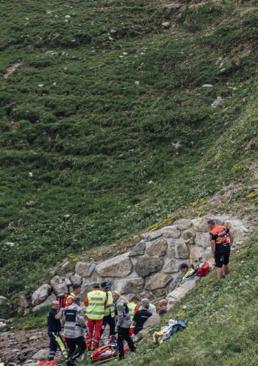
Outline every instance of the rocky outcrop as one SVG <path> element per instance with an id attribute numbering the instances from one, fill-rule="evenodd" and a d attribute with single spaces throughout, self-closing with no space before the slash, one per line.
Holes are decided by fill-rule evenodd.
<path id="1" fill-rule="evenodd" d="M 38 288 L 32 295 L 31 300 L 33 306 L 37 305 L 41 303 L 46 300 L 50 293 L 51 289 L 50 285 L 48 284 L 44 284 Z"/>
<path id="2" fill-rule="evenodd" d="M 155 231 L 146 233 L 142 235 L 143 239 L 139 242 L 128 252 L 100 262 L 86 261 L 80 261 L 75 264 L 74 270 L 63 276 L 54 276 L 50 282 L 50 285 L 46 284 L 41 286 L 32 296 L 32 304 L 35 310 L 47 305 L 51 302 L 50 291 L 58 295 L 66 293 L 73 284 L 81 284 L 84 293 L 89 291 L 95 282 L 100 282 L 105 279 L 111 280 L 114 290 L 118 290 L 123 294 L 128 294 L 135 293 L 146 296 L 152 297 L 169 294 L 171 302 L 173 298 L 180 298 L 181 294 L 186 292 L 185 288 L 173 290 L 177 282 L 178 270 L 179 264 L 183 262 L 195 263 L 201 259 L 205 260 L 211 257 L 210 246 L 210 239 L 208 231 L 207 221 L 208 217 L 202 217 L 191 219 L 182 219 L 175 221 L 173 225 L 167 226 Z M 212 218 L 220 224 L 224 223 L 228 224 L 235 239 L 234 245 L 236 246 L 242 243 L 248 230 L 240 220 L 226 216 L 216 216 Z"/>

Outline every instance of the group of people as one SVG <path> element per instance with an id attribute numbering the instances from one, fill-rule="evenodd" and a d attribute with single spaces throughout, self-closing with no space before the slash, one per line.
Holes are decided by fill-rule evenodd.
<path id="1" fill-rule="evenodd" d="M 124 341 L 126 341 L 131 352 L 135 352 L 136 348 L 131 334 L 137 334 L 142 330 L 145 323 L 156 311 L 156 307 L 146 298 L 141 300 L 135 295 L 131 295 L 128 299 L 122 296 L 116 291 L 112 291 L 112 285 L 110 281 L 102 281 L 104 282 L 94 284 L 83 300 L 81 300 L 81 289 L 80 285 L 73 285 L 73 291 L 65 298 L 59 299 L 53 302 L 48 318 L 48 334 L 50 339 L 49 354 L 49 360 L 53 360 L 60 345 L 57 339 L 62 339 L 65 343 L 68 350 L 68 357 L 67 366 L 74 366 L 75 360 L 87 350 L 94 350 L 98 349 L 102 335 L 108 332 L 107 336 L 109 340 L 116 339 L 118 349 L 119 359 L 124 359 Z M 217 273 L 219 279 L 225 277 L 229 272 L 228 264 L 229 264 L 230 249 L 233 239 L 228 228 L 225 226 L 217 225 L 213 220 L 209 220 L 208 223 L 210 232 L 212 252 L 214 256 Z M 167 311 L 167 299 L 162 299 L 159 304 L 159 313 L 162 314 Z M 184 275 L 189 272 L 189 265 L 183 262 L 178 269 Z M 63 327 L 62 336 L 61 338 L 61 331 Z"/>
<path id="2" fill-rule="evenodd" d="M 95 350 L 99 348 L 101 338 L 104 332 L 110 342 L 117 338 L 117 343 L 119 359 L 124 359 L 124 341 L 126 341 L 131 352 L 135 352 L 136 350 L 132 335 L 137 334 L 142 330 L 145 323 L 152 315 L 156 313 L 156 306 L 146 298 L 139 301 L 137 295 L 131 295 L 128 299 L 120 295 L 119 292 L 110 290 L 112 285 L 110 281 L 105 281 L 100 284 L 96 283 L 86 295 L 82 303 L 81 298 L 81 288 L 78 284 L 73 286 L 73 291 L 65 299 L 53 301 L 51 309 L 48 316 L 48 334 L 50 339 L 49 354 L 49 360 L 53 360 L 60 345 L 56 338 L 58 337 L 64 341 L 68 349 L 68 357 L 67 366 L 73 366 L 76 359 L 82 355 L 87 350 Z M 165 311 L 166 300 L 163 300 L 163 305 L 161 301 L 160 312 Z M 61 336 L 61 331 L 63 329 Z"/>

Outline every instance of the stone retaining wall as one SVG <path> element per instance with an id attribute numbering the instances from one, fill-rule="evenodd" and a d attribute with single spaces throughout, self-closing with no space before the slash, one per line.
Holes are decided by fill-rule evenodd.
<path id="1" fill-rule="evenodd" d="M 84 293 L 88 291 L 94 282 L 99 282 L 105 279 L 112 280 L 113 288 L 126 295 L 133 293 L 143 296 L 147 296 L 152 299 L 156 297 L 164 296 L 171 293 L 175 287 L 175 283 L 178 276 L 178 267 L 180 263 L 185 262 L 193 263 L 201 259 L 205 260 L 211 257 L 209 236 L 206 217 L 192 219 L 183 219 L 176 221 L 173 225 L 164 227 L 159 230 L 143 234 L 142 240 L 135 245 L 130 251 L 98 263 L 82 261 L 77 262 L 73 272 L 68 273 L 64 276 L 56 276 L 52 278 L 49 284 L 44 284 L 33 293 L 31 299 L 31 303 L 35 311 L 46 305 L 50 304 L 54 296 L 66 293 L 73 284 L 81 284 Z M 226 216 L 217 216 L 213 217 L 218 224 L 228 223 L 235 240 L 234 246 L 241 245 L 248 230 L 240 220 Z"/>

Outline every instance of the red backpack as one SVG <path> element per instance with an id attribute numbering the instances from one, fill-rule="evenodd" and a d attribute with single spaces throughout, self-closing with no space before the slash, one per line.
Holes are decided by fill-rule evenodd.
<path id="1" fill-rule="evenodd" d="M 57 361 L 55 360 L 47 361 L 49 360 L 40 360 L 42 361 L 38 361 L 36 364 L 36 366 L 57 366 Z"/>
<path id="2" fill-rule="evenodd" d="M 207 261 L 205 262 L 198 267 L 195 273 L 195 275 L 199 277 L 203 277 L 207 275 L 210 271 L 211 269 L 209 264 Z"/>

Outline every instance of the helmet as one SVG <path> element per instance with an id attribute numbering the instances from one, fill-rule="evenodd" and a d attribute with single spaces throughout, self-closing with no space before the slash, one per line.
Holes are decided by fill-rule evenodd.
<path id="1" fill-rule="evenodd" d="M 101 284 L 101 288 L 103 288 L 105 290 L 110 290 L 112 286 L 112 285 L 111 281 L 107 280 L 105 282 L 104 280 Z"/>

